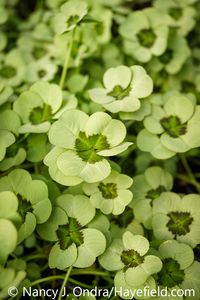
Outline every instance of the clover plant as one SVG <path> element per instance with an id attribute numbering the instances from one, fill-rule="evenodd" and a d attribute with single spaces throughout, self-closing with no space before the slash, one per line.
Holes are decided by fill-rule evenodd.
<path id="1" fill-rule="evenodd" d="M 154 200 L 158 198 L 162 192 L 171 190 L 173 181 L 171 174 L 159 167 L 155 166 L 147 169 L 144 174 L 138 175 L 134 178 L 134 181 L 132 187 L 133 195 L 133 199 L 130 205 L 133 209 L 136 217 L 140 222 L 144 224 L 145 227 L 151 229 L 152 227 L 153 204 Z"/>
<path id="2" fill-rule="evenodd" d="M 141 104 L 138 98 L 144 98 L 150 95 L 153 88 L 153 84 L 151 78 L 147 75 L 145 70 L 141 67 L 136 65 L 129 68 L 125 66 L 120 66 L 113 68 L 108 69 L 104 75 L 103 80 L 104 85 L 106 89 L 98 88 L 89 90 L 89 94 L 92 100 L 100 104 L 109 111 L 113 113 L 120 112 L 132 112 L 136 111 L 140 108 Z"/>
<path id="3" fill-rule="evenodd" d="M 153 70 L 159 71 L 164 70 L 168 73 L 171 74 L 175 74 L 179 72 L 188 58 L 190 54 L 190 50 L 187 43 L 186 39 L 180 35 L 179 35 L 175 32 L 172 31 L 169 35 L 168 44 L 168 46 L 166 50 L 162 55 L 157 58 L 156 57 L 152 59 L 149 64 L 150 64 L 150 68 Z"/>
<path id="4" fill-rule="evenodd" d="M 53 27 L 55 30 L 56 34 L 61 34 L 67 31 L 69 31 L 73 30 L 76 26 L 83 18 L 83 17 L 87 15 L 87 4 L 79 0 L 72 1 L 70 0 L 61 6 L 60 11 L 60 12 L 56 14 L 53 20 Z"/>
<path id="5" fill-rule="evenodd" d="M 56 113 L 61 106 L 62 102 L 62 93 L 60 89 L 57 85 L 42 81 L 38 81 L 30 87 L 29 91 L 23 92 L 14 104 L 14 109 L 18 114 L 21 118 L 24 125 L 19 129 L 20 133 L 28 133 L 26 132 L 40 133 L 48 131 L 50 127 L 50 122 L 52 115 Z"/>
<path id="6" fill-rule="evenodd" d="M 24 288 L 32 292 L 31 298 L 98 300 L 111 299 L 200 300 L 200 290 L 200 93 L 200 0 L 42 0 L 32 1 L 0 0 L 0 299 L 20 299 L 30 297 L 24 294 Z M 46 295 L 50 291 L 58 292 L 55 297 Z M 167 297 L 158 293 L 163 289 L 167 291 Z M 39 296 L 32 291 L 47 293 Z"/>
<path id="7" fill-rule="evenodd" d="M 0 179 L 0 191 L 4 192 L 9 191 L 13 193 L 17 196 L 18 201 L 17 206 L 17 210 L 12 217 L 18 229 L 18 243 L 19 243 L 26 238 L 32 234 L 35 229 L 37 224 L 43 223 L 49 218 L 51 211 L 51 203 L 48 197 L 48 190 L 46 185 L 43 181 L 37 180 L 32 180 L 31 175 L 26 171 L 22 169 L 15 169 L 8 174 L 8 176 L 5 176 Z M 12 197 L 10 201 L 15 203 L 9 205 L 16 205 L 16 198 Z M 4 203 L 2 200 L 2 206 Z"/>
<path id="8" fill-rule="evenodd" d="M 49 232 L 49 237 L 48 239 L 57 241 L 55 245 L 53 246 L 49 255 L 49 266 L 52 268 L 65 269 L 70 266 L 73 265 L 80 268 L 88 267 L 93 264 L 97 256 L 98 256 L 104 252 L 106 241 L 104 235 L 96 229 L 85 227 L 95 215 L 95 210 L 87 197 L 80 195 L 75 196 L 68 194 L 62 195 L 56 200 L 56 205 L 53 210 L 52 215 L 45 225 L 41 225 L 39 231 L 45 240 L 47 237 L 46 232 Z"/>
<path id="9" fill-rule="evenodd" d="M 79 110 L 72 110 L 62 114 L 62 115 L 58 121 L 54 122 L 49 132 L 49 140 L 55 147 L 47 155 L 44 160 L 44 163 L 49 167 L 49 171 L 53 179 L 64 185 L 75 185 L 85 181 L 90 183 L 97 182 L 106 178 L 110 174 L 111 170 L 110 164 L 105 157 L 114 156 L 126 150 L 131 144 L 130 142 L 123 142 L 126 135 L 126 129 L 124 125 L 121 121 L 112 118 L 107 113 L 101 112 L 97 112 L 90 116 Z"/>
<path id="10" fill-rule="evenodd" d="M 116 275 L 123 278 L 127 284 L 133 288 L 135 288 L 144 284 L 152 274 L 154 274 L 160 271 L 162 267 L 161 260 L 157 256 L 151 255 L 146 255 L 149 248 L 149 244 L 148 240 L 144 237 L 139 235 L 133 235 L 128 231 L 123 234 L 122 240 L 118 239 L 115 239 L 110 246 L 102 256 L 100 256 L 99 260 L 102 266 L 106 269 L 114 271 L 118 271 Z"/>
<path id="11" fill-rule="evenodd" d="M 174 240 L 168 240 L 161 244 L 159 248 L 159 252 L 160 252 L 163 262 L 165 262 L 164 266 L 158 275 L 158 279 L 157 279 L 160 285 L 167 286 L 170 288 L 181 285 L 185 278 L 185 272 L 184 270 L 191 265 L 192 265 L 194 259 L 194 255 L 192 249 L 192 248 L 187 245 L 178 242 Z"/>
<path id="12" fill-rule="evenodd" d="M 169 21 L 168 19 L 168 15 L 163 14 L 159 11 L 154 8 L 148 8 L 137 12 L 133 12 L 129 14 L 128 18 L 126 18 L 120 27 L 120 33 L 124 39 L 124 47 L 127 54 L 131 55 L 137 60 L 141 62 L 147 62 L 154 56 L 160 56 L 165 52 L 167 45 L 168 34 L 169 30 L 168 25 Z"/>
<path id="13" fill-rule="evenodd" d="M 173 289 L 177 290 L 181 288 L 184 289 L 187 285 L 187 287 L 191 287 L 191 282 L 196 288 L 196 297 L 199 297 L 200 292 L 199 285 L 197 279 L 197 285 L 194 280 L 195 275 L 198 279 L 199 274 L 198 273 L 198 263 L 194 261 L 194 255 L 191 247 L 185 244 L 178 242 L 174 240 L 167 240 L 160 245 L 159 250 L 160 255 L 163 263 L 163 266 L 161 270 L 158 274 L 157 281 L 159 285 L 167 287 L 169 291 Z M 156 297 L 156 299 L 160 299 L 163 297 Z"/>
<path id="14" fill-rule="evenodd" d="M 178 153 L 182 153 L 196 147 L 200 147 L 200 143 L 198 131 L 198 125 L 200 121 L 199 106 L 195 104 L 195 100 L 181 94 L 179 95 L 167 94 L 164 104 L 160 106 L 152 103 L 152 110 L 151 115 L 146 117 L 144 120 L 145 129 L 140 131 L 137 137 L 137 142 L 138 146 L 141 150 L 150 152 L 155 157 L 161 159 L 166 159 L 171 157 Z"/>
<path id="15" fill-rule="evenodd" d="M 11 86 L 16 86 L 20 85 L 23 81 L 25 77 L 25 66 L 22 55 L 18 49 L 12 49 L 9 53 L 5 54 L 3 52 L 0 58 L 0 74 L 1 84 L 7 85 L 13 87 Z"/>
<path id="16" fill-rule="evenodd" d="M 195 24 L 195 17 L 196 13 L 195 8 L 191 6 L 192 2 L 188 1 L 183 1 L 177 0 L 179 1 L 170 0 L 164 3 L 160 0 L 156 0 L 154 4 L 154 7 L 161 11 L 159 12 L 167 13 L 168 15 L 171 19 L 171 25 L 174 27 L 178 28 L 178 32 L 179 34 L 184 36 L 188 34 L 191 31 Z"/>
<path id="17" fill-rule="evenodd" d="M 1 281 L 0 290 L 0 295 L 2 299 L 4 299 L 8 297 L 8 288 L 12 286 L 18 287 L 21 281 L 25 278 L 26 274 L 26 272 L 24 271 L 16 271 L 15 269 L 11 268 L 3 268 L 1 265 L 0 270 L 0 277 Z"/>
<path id="18" fill-rule="evenodd" d="M 155 236 L 159 239 L 169 239 L 173 238 L 186 244 L 188 244 L 194 247 L 200 242 L 200 236 L 198 230 L 200 220 L 199 217 L 199 211 L 197 208 L 199 204 L 200 198 L 198 194 L 193 194 L 185 195 L 182 199 L 179 195 L 172 192 L 163 192 L 153 203 L 153 218 L 152 223 L 153 229 Z M 162 207 L 160 204 L 162 201 Z"/>
<path id="19" fill-rule="evenodd" d="M 88 183 L 83 185 L 83 190 L 86 194 L 90 196 L 90 201 L 93 206 L 100 209 L 104 214 L 108 214 L 112 213 L 115 215 L 120 215 L 124 210 L 126 205 L 130 203 L 132 199 L 132 195 L 131 191 L 127 190 L 132 184 L 132 179 L 126 175 L 117 173 L 116 171 L 111 171 L 110 175 L 102 181 L 98 183 Z"/>

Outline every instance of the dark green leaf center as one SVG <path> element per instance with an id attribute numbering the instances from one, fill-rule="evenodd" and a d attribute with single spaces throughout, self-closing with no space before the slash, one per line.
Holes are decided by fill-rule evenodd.
<path id="1" fill-rule="evenodd" d="M 194 82 L 186 81 L 188 80 L 183 80 L 181 86 L 182 84 L 182 89 L 183 93 L 194 93 L 196 89 Z"/>
<path id="2" fill-rule="evenodd" d="M 182 16 L 183 14 L 182 8 L 178 7 L 171 7 L 169 11 L 170 16 L 174 19 L 178 21 Z"/>
<path id="3" fill-rule="evenodd" d="M 78 22 L 80 17 L 77 15 L 73 15 L 72 17 L 71 15 L 67 21 L 67 26 L 69 27 L 74 25 Z"/>
<path id="4" fill-rule="evenodd" d="M 161 185 L 162 186 L 160 186 L 156 189 L 149 190 L 146 195 L 146 198 L 148 198 L 152 200 L 153 200 L 159 197 L 161 193 L 166 191 L 165 187 Z"/>
<path id="5" fill-rule="evenodd" d="M 193 220 L 189 212 L 171 212 L 167 214 L 170 219 L 167 224 L 168 229 L 176 236 L 179 235 L 177 236 L 185 235 L 190 232 L 190 225 L 192 224 Z"/>
<path id="6" fill-rule="evenodd" d="M 29 118 L 33 125 L 34 124 L 39 124 L 50 119 L 51 115 L 51 107 L 48 105 L 46 104 L 42 107 L 35 107 L 31 112 Z"/>
<path id="7" fill-rule="evenodd" d="M 42 78 L 47 75 L 47 74 L 46 70 L 42 69 L 38 71 L 38 75 L 41 79 Z"/>
<path id="8" fill-rule="evenodd" d="M 31 202 L 26 199 L 25 199 L 20 195 L 18 193 L 17 197 L 18 195 L 18 212 L 22 218 L 23 222 L 25 221 L 26 214 L 29 212 L 31 212 L 32 214 L 33 210 Z"/>
<path id="9" fill-rule="evenodd" d="M 184 135 L 186 132 L 186 125 L 182 124 L 180 120 L 177 116 L 168 116 L 170 117 L 165 117 L 160 120 L 160 123 L 163 128 L 171 137 L 176 138 L 180 136 L 180 135 Z"/>
<path id="10" fill-rule="evenodd" d="M 124 270 L 125 271 L 129 268 L 137 267 L 139 265 L 143 263 L 144 259 L 144 257 L 142 256 L 136 251 L 132 249 L 128 250 L 124 250 L 121 255 L 121 260 L 124 264 L 125 265 Z"/>
<path id="11" fill-rule="evenodd" d="M 105 27 L 103 22 L 99 22 L 95 24 L 96 31 L 98 35 L 102 35 L 104 32 Z"/>
<path id="12" fill-rule="evenodd" d="M 154 42 L 155 42 L 156 36 L 152 29 L 144 29 L 140 31 L 137 35 L 139 41 L 142 46 L 145 47 L 149 48 L 149 47 L 153 46 Z"/>
<path id="13" fill-rule="evenodd" d="M 184 279 L 185 274 L 183 270 L 180 269 L 180 266 L 178 262 L 171 258 L 168 258 L 164 260 L 162 269 L 158 274 L 158 281 L 160 285 L 170 288 L 178 285 L 182 283 Z"/>
<path id="14" fill-rule="evenodd" d="M 82 227 L 79 222 L 75 219 L 73 218 L 69 218 L 69 223 L 66 225 L 60 225 L 57 230 L 56 233 L 59 241 L 60 247 L 62 250 L 66 250 L 68 247 L 74 243 L 77 247 L 83 244 L 84 240 L 82 230 L 81 232 Z"/>
<path id="15" fill-rule="evenodd" d="M 102 181 L 98 186 L 98 188 L 100 191 L 102 195 L 105 199 L 113 199 L 117 197 L 118 196 L 117 191 L 117 185 L 114 183 L 108 183 L 104 184 Z"/>
<path id="16" fill-rule="evenodd" d="M 118 85 L 114 87 L 112 91 L 108 93 L 108 95 L 113 97 L 117 99 L 117 100 L 121 100 L 127 96 L 128 96 L 131 90 L 131 86 L 130 85 L 125 89 L 124 89 L 119 85 Z"/>
<path id="17" fill-rule="evenodd" d="M 13 157 L 17 154 L 19 147 L 20 149 L 19 144 L 15 144 L 17 143 L 13 144 L 6 149 L 6 157 L 8 158 Z"/>
<path id="18" fill-rule="evenodd" d="M 174 51 L 171 49 L 167 49 L 164 54 L 162 54 L 159 58 L 159 59 L 163 64 L 167 64 L 172 60 Z"/>
<path id="19" fill-rule="evenodd" d="M 107 139 L 104 135 L 98 134 L 90 136 L 87 137 L 85 133 L 84 132 L 80 132 L 78 137 L 75 142 L 75 145 L 76 151 L 79 157 L 82 158 L 83 161 L 86 161 L 90 163 L 94 163 L 99 161 L 103 159 L 102 158 L 101 156 L 97 154 L 97 152 L 102 150 L 109 149 L 109 145 L 107 141 Z"/>
<path id="20" fill-rule="evenodd" d="M 33 49 L 32 53 L 35 59 L 39 59 L 46 55 L 47 53 L 46 49 L 43 49 L 45 48 L 35 46 Z"/>
<path id="21" fill-rule="evenodd" d="M 133 209 L 129 207 L 126 207 L 123 213 L 124 214 L 116 215 L 118 216 L 113 215 L 111 220 L 117 225 L 121 228 L 127 228 L 128 225 L 132 222 L 134 218 Z"/>
<path id="22" fill-rule="evenodd" d="M 11 66 L 8 65 L 3 67 L 0 69 L 0 76 L 1 76 L 8 79 L 13 77 L 16 76 L 17 73 L 15 68 Z"/>

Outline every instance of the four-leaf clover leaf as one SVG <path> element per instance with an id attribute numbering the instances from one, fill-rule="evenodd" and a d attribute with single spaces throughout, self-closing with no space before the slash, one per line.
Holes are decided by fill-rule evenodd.
<path id="1" fill-rule="evenodd" d="M 153 83 L 151 78 L 147 74 L 144 68 L 140 66 L 136 65 L 129 67 L 121 65 L 117 67 L 108 69 L 105 73 L 103 77 L 103 83 L 105 88 L 96 88 L 89 90 L 89 95 L 93 101 L 100 104 L 109 111 L 113 113 L 122 112 L 133 112 L 139 110 L 141 104 L 139 99 L 145 98 L 150 95 L 153 89 Z"/>
<path id="2" fill-rule="evenodd" d="M 152 225 L 154 234 L 156 238 L 160 240 L 175 239 L 178 241 L 191 245 L 193 247 L 200 243 L 200 213 L 199 208 L 200 200 L 200 196 L 196 194 L 190 194 L 186 195 L 181 198 L 178 194 L 171 192 L 163 192 L 158 198 L 154 200 L 153 205 L 153 216 Z"/>
<path id="3" fill-rule="evenodd" d="M 97 256 L 98 256 L 104 252 L 106 245 L 106 240 L 103 234 L 99 230 L 90 227 L 86 227 L 90 221 L 95 217 L 95 208 L 91 205 L 89 200 L 86 196 L 66 194 L 58 197 L 56 201 L 56 205 L 53 210 L 50 219 L 43 225 L 39 225 L 39 233 L 46 239 L 58 242 L 52 247 L 49 256 L 49 266 L 52 268 L 57 268 L 62 270 L 72 265 L 79 268 L 85 268 L 91 266 L 95 261 Z"/>
<path id="4" fill-rule="evenodd" d="M 200 105 L 195 106 L 195 101 L 181 94 L 175 95 L 166 94 L 165 101 L 163 107 L 156 104 L 152 104 L 152 114 L 144 119 L 144 123 L 145 129 L 140 131 L 137 137 L 137 144 L 140 149 L 151 153 L 155 158 L 162 159 L 166 159 L 171 157 L 178 153 L 182 153 L 200 146 L 200 137 L 199 133 L 200 117 Z"/>
<path id="5" fill-rule="evenodd" d="M 43 181 L 39 180 L 32 180 L 31 175 L 26 171 L 22 169 L 17 169 L 12 171 L 6 176 L 2 177 L 0 180 L 0 191 L 11 191 L 17 196 L 18 200 L 18 206 L 17 211 L 12 218 L 18 229 L 18 243 L 19 243 L 32 234 L 35 229 L 37 224 L 45 223 L 49 217 L 51 213 L 52 206 L 50 201 L 48 197 L 48 190 L 46 185 Z M 13 198 L 10 200 L 15 201 L 15 199 Z"/>
<path id="6" fill-rule="evenodd" d="M 127 284 L 133 288 L 135 288 L 144 284 L 152 274 L 154 274 L 160 271 L 162 267 L 162 263 L 160 259 L 156 256 L 147 254 L 149 248 L 149 244 L 148 240 L 144 237 L 139 235 L 134 235 L 128 231 L 123 234 L 122 241 L 119 239 L 114 240 L 104 253 L 99 259 L 101 265 L 106 269 L 112 271 L 118 271 L 115 276 L 123 276 Z"/>
<path id="7" fill-rule="evenodd" d="M 127 149 L 131 143 L 129 142 L 123 142 L 126 135 L 126 129 L 124 125 L 121 121 L 113 119 L 107 114 L 103 112 L 97 112 L 89 116 L 83 112 L 78 110 L 72 110 L 63 113 L 59 119 L 51 127 L 49 133 L 49 139 L 52 144 L 56 146 L 48 153 L 43 162 L 49 167 L 49 173 L 54 180 L 64 185 L 75 185 L 80 183 L 83 181 L 90 183 L 98 182 L 109 176 L 111 169 L 110 165 L 106 157 L 117 155 Z"/>
<path id="8" fill-rule="evenodd" d="M 94 183 L 87 183 L 83 184 L 83 190 L 86 194 L 90 196 L 91 203 L 95 208 L 99 208 L 104 214 L 111 214 L 118 215 L 122 213 L 127 205 L 131 202 L 132 198 L 132 192 L 128 189 L 132 184 L 132 180 L 128 175 L 121 174 L 116 171 L 112 170 L 110 174 L 107 178 L 100 182 Z"/>
<path id="9" fill-rule="evenodd" d="M 77 25 L 83 18 L 87 14 L 88 8 L 87 10 L 87 5 L 85 2 L 78 0 L 69 0 L 61 6 L 59 14 L 58 12 L 53 19 L 53 27 L 55 31 L 57 34 L 61 34 L 65 32 L 73 30 Z"/>

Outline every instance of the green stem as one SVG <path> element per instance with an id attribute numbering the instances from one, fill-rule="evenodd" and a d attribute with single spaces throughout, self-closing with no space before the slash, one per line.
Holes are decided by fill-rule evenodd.
<path id="1" fill-rule="evenodd" d="M 185 175 L 180 174 L 176 174 L 176 177 L 181 180 L 185 182 L 193 185 L 193 183 L 190 178 L 189 178 Z"/>
<path id="2" fill-rule="evenodd" d="M 61 300 L 62 298 L 63 290 L 66 285 L 69 278 L 70 274 L 72 270 L 72 267 L 73 266 L 69 267 L 65 277 L 62 284 L 59 294 L 58 300 Z"/>
<path id="3" fill-rule="evenodd" d="M 40 173 L 39 170 L 38 163 L 34 163 L 34 170 L 35 174 L 39 174 Z"/>
<path id="4" fill-rule="evenodd" d="M 91 286 L 87 284 L 80 282 L 74 279 L 70 278 L 69 280 L 68 278 L 68 281 L 78 286 L 83 287 L 88 289 L 92 289 L 93 286 Z"/>
<path id="5" fill-rule="evenodd" d="M 191 169 L 190 168 L 190 167 L 184 154 L 181 154 L 179 155 L 182 163 L 187 173 L 190 180 L 190 183 L 194 185 L 199 193 L 200 193 L 200 185 L 197 181 Z"/>
<path id="6" fill-rule="evenodd" d="M 66 278 L 62 275 L 53 275 L 55 276 L 51 276 L 44 278 L 40 279 L 30 283 L 28 286 L 28 287 L 32 287 L 33 286 L 38 285 L 45 282 L 54 280 L 55 279 L 62 279 Z M 17 300 L 21 299 L 21 293 L 19 293 L 17 298 L 15 299 Z M 9 298 L 9 300 L 11 300 L 14 298 Z"/>
<path id="7" fill-rule="evenodd" d="M 66 54 L 65 59 L 65 60 L 61 76 L 59 84 L 60 88 L 63 89 L 65 80 L 67 73 L 69 62 L 71 54 L 71 52 L 73 44 L 74 36 L 74 31 L 75 31 L 74 29 L 71 33 L 71 37 L 68 45 Z"/>
<path id="8" fill-rule="evenodd" d="M 111 275 L 105 272 L 98 271 L 92 270 L 86 270 L 82 269 L 84 270 L 74 270 L 72 273 L 72 275 L 93 275 L 109 277 Z"/>
<path id="9" fill-rule="evenodd" d="M 32 282 L 27 286 L 30 287 L 41 284 L 42 283 L 54 280 L 58 280 L 59 279 L 63 280 L 63 281 L 59 295 L 59 296 L 58 300 L 61 300 L 64 287 L 65 287 L 68 280 L 73 283 L 76 284 L 77 284 L 86 288 L 91 288 L 91 286 L 87 285 L 76 280 L 71 278 L 69 280 L 70 273 L 71 275 L 72 265 L 68 270 L 65 276 L 61 275 L 59 275 L 49 276 Z M 91 270 L 86 270 L 82 269 L 84 270 L 74 270 L 72 275 L 97 275 L 105 277 L 109 277 L 110 276 L 108 273 L 99 271 Z M 19 300 L 21 296 L 21 293 L 19 293 L 17 298 L 15 299 Z M 9 298 L 9 300 L 10 300 L 13 298 Z"/>
<path id="10" fill-rule="evenodd" d="M 33 254 L 31 255 L 30 255 L 24 258 L 27 262 L 28 261 L 38 259 L 47 259 L 48 257 L 44 254 Z"/>
<path id="11" fill-rule="evenodd" d="M 45 278 L 39 279 L 35 281 L 30 283 L 29 287 L 31 287 L 42 283 L 56 279 L 62 279 L 66 278 L 62 275 L 55 275 L 53 276 L 49 276 Z"/>
<path id="12" fill-rule="evenodd" d="M 49 266 L 47 262 L 41 269 L 41 272 L 45 271 Z"/>

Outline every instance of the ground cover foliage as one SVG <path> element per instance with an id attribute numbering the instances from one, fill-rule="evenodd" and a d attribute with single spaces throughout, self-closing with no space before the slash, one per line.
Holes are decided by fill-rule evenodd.
<path id="1" fill-rule="evenodd" d="M 62 293 L 66 285 L 68 295 L 65 299 L 106 299 L 106 297 L 85 296 L 77 297 L 72 293 L 75 286 L 91 289 L 95 286 L 109 290 L 113 288 L 134 291 L 138 289 L 164 287 L 168 289 L 195 289 L 196 296 L 158 297 L 135 296 L 135 299 L 165 299 L 200 300 L 200 150 L 200 14 L 200 2 L 196 0 L 68 0 L 40 0 L 34 1 L 0 0 L 0 225 L 0 299 L 8 299 L 8 287 L 15 286 L 20 291 L 16 299 L 21 299 L 23 287 L 60 289 L 59 300 L 63 298 Z M 114 295 L 113 299 L 131 299 L 130 295 Z"/>

